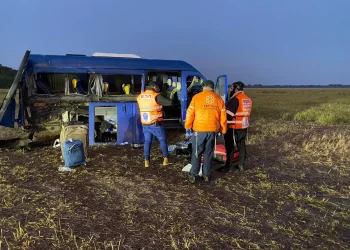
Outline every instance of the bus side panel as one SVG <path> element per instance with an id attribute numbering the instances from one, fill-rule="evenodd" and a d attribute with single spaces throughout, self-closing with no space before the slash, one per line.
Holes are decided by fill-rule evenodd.
<path id="1" fill-rule="evenodd" d="M 127 142 L 130 144 L 140 144 L 144 142 L 142 127 L 139 114 L 138 115 L 137 103 L 133 102 L 127 103 L 119 103 L 117 108 L 118 112 L 118 135 L 117 144 L 121 144 Z"/>
<path id="2" fill-rule="evenodd" d="M 134 118 L 135 122 L 135 127 L 134 132 L 135 130 L 134 137 L 134 144 L 143 144 L 144 142 L 144 138 L 143 129 L 141 121 L 140 116 L 138 109 L 138 105 L 137 103 L 133 103 Z"/>
<path id="3" fill-rule="evenodd" d="M 104 143 L 96 143 L 94 137 L 95 130 L 94 126 L 95 122 L 95 107 L 117 107 L 117 141 L 113 143 L 106 143 L 109 144 L 122 144 L 127 142 L 129 144 L 140 144 L 144 142 L 142 127 L 138 113 L 137 106 L 137 102 L 114 102 L 104 103 L 101 102 L 97 103 L 89 103 L 89 145 L 100 144 L 106 144 Z"/>

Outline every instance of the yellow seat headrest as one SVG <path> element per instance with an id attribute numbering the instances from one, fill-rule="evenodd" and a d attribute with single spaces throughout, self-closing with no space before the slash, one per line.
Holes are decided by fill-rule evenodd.
<path id="1" fill-rule="evenodd" d="M 108 82 L 104 82 L 104 92 L 107 93 L 108 92 L 109 84 Z"/>
<path id="2" fill-rule="evenodd" d="M 130 93 L 130 84 L 123 84 L 122 86 L 123 90 L 125 93 L 125 94 L 129 95 Z"/>
<path id="3" fill-rule="evenodd" d="M 76 88 L 77 86 L 77 79 L 73 79 L 72 82 L 73 88 Z"/>

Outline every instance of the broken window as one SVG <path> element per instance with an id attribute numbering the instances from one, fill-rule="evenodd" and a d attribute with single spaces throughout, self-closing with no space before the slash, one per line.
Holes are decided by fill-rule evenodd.
<path id="1" fill-rule="evenodd" d="M 160 93 L 167 98 L 171 100 L 177 99 L 174 101 L 176 105 L 179 99 L 179 96 L 177 96 L 177 89 L 178 91 L 180 87 L 181 89 L 181 72 L 149 72 L 148 74 L 147 83 L 152 80 L 152 81 L 156 82 L 160 89 Z"/>
<path id="2" fill-rule="evenodd" d="M 99 107 L 95 107 L 94 114 L 94 132 L 95 142 L 116 142 L 117 140 L 117 106 L 97 106 Z"/>
<path id="3" fill-rule="evenodd" d="M 175 72 L 149 72 L 147 78 L 147 82 L 152 81 L 156 82 L 160 89 L 160 93 L 163 99 L 165 98 L 169 100 L 165 101 L 163 100 L 162 106 L 163 105 L 164 117 L 164 122 L 170 122 L 174 121 L 174 123 L 178 123 L 181 118 L 182 97 L 182 93 L 181 86 L 182 88 L 181 77 L 181 72 Z M 168 104 L 164 104 L 165 103 L 170 103 Z"/>
<path id="4" fill-rule="evenodd" d="M 188 107 L 194 95 L 198 94 L 199 93 L 202 91 L 202 86 L 203 80 L 201 77 L 191 75 L 193 76 L 188 76 L 186 77 L 187 95 L 187 105 Z"/>
<path id="5" fill-rule="evenodd" d="M 132 75 L 118 74 L 116 75 L 102 75 L 103 79 L 104 88 L 103 92 L 107 95 L 136 95 L 141 93 L 142 79 L 143 75 Z"/>
<path id="6" fill-rule="evenodd" d="M 50 73 L 38 73 L 34 76 L 36 88 L 36 94 L 70 94 L 74 93 L 79 94 L 86 95 L 88 92 L 89 74 L 72 74 Z"/>

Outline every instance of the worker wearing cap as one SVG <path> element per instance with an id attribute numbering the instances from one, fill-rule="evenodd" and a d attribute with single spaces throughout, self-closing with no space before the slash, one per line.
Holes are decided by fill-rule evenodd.
<path id="1" fill-rule="evenodd" d="M 252 108 L 252 101 L 243 91 L 244 84 L 240 81 L 239 81 L 232 84 L 230 88 L 230 98 L 227 104 L 226 110 L 227 116 L 227 123 L 228 127 L 227 132 L 224 137 L 225 141 L 225 146 L 227 157 L 226 161 L 225 166 L 218 169 L 219 172 L 229 172 L 232 161 L 233 153 L 235 146 L 237 146 L 239 152 L 239 156 L 238 169 L 243 172 L 246 155 L 246 140 L 247 132 L 249 125 L 249 121 Z"/>
<path id="2" fill-rule="evenodd" d="M 168 100 L 160 95 L 159 94 L 160 90 L 158 86 L 154 81 L 150 81 L 145 91 L 140 94 L 137 98 L 141 121 L 143 127 L 144 139 L 145 137 L 144 149 L 145 167 L 150 167 L 150 153 L 152 140 L 154 135 L 159 140 L 164 159 L 163 160 L 163 164 L 164 166 L 168 165 L 168 151 L 167 140 L 164 127 L 162 122 L 163 120 L 163 105 L 169 105 Z"/>
<path id="3" fill-rule="evenodd" d="M 191 162 L 192 166 L 189 175 L 189 183 L 195 183 L 200 170 L 200 162 L 202 154 L 204 154 L 203 175 L 204 181 L 208 181 L 211 174 L 211 163 L 214 151 L 215 137 L 217 132 L 226 133 L 226 127 L 227 125 L 225 105 L 221 97 L 213 91 L 214 85 L 212 81 L 208 80 L 203 82 L 203 91 L 195 95 L 194 96 L 187 110 L 185 125 L 186 130 L 193 129 L 192 142 L 192 157 Z"/>

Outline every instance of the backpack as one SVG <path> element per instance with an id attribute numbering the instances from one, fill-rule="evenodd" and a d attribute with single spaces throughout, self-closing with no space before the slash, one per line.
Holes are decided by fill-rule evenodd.
<path id="1" fill-rule="evenodd" d="M 65 167 L 70 168 L 82 165 L 86 165 L 86 161 L 85 163 L 86 158 L 84 152 L 84 146 L 82 141 L 77 139 L 70 139 L 66 141 L 62 144 L 63 157 L 64 156 Z"/>
<path id="2" fill-rule="evenodd" d="M 65 156 L 64 154 L 63 147 L 64 143 L 70 139 L 74 139 L 79 140 L 82 142 L 84 150 L 85 157 L 87 158 L 88 156 L 88 149 L 87 151 L 88 143 L 88 127 L 85 125 L 66 125 L 68 126 L 63 126 L 60 135 L 60 139 L 61 149 L 63 160 Z"/>

